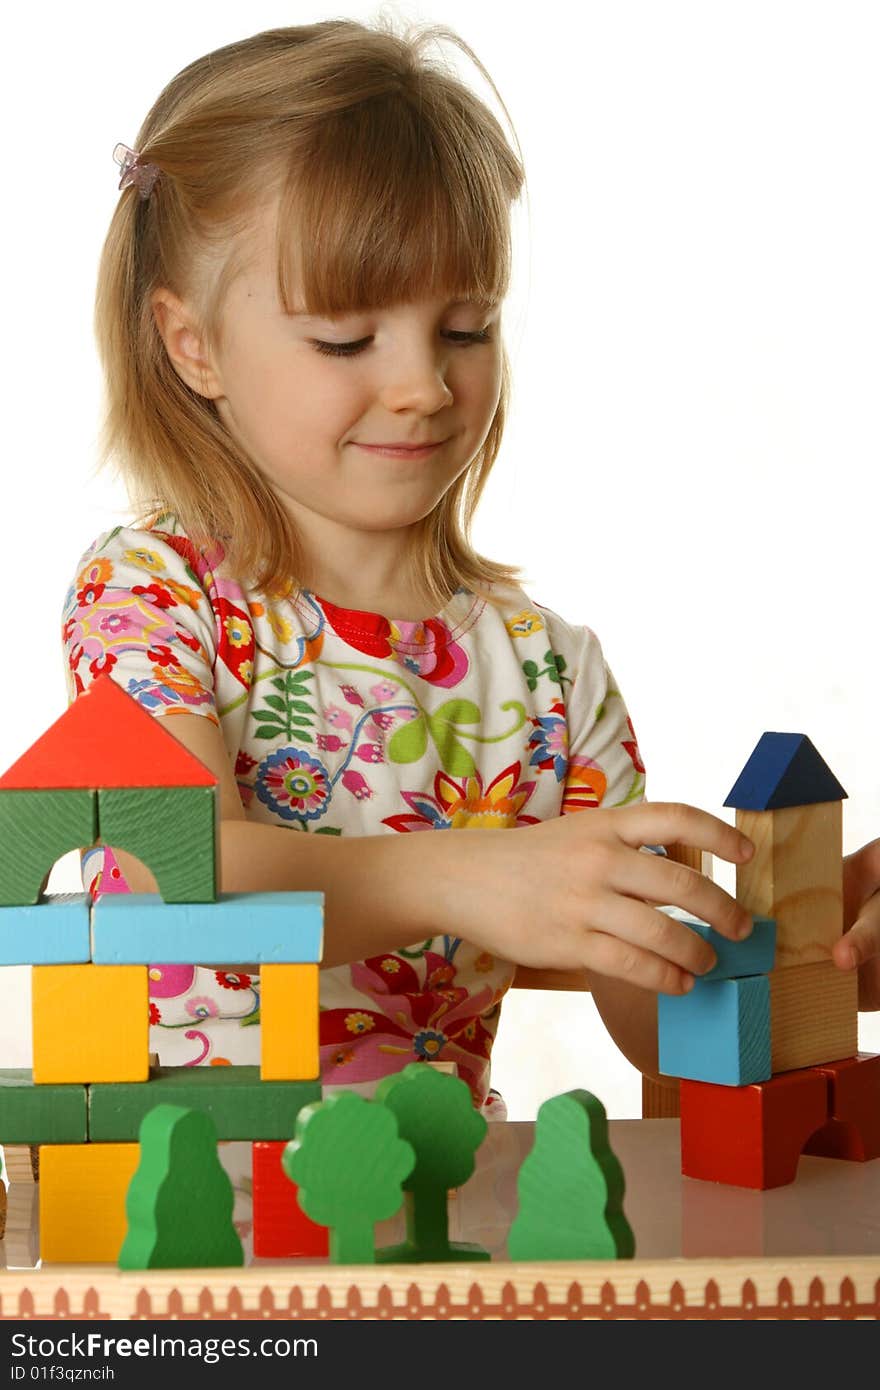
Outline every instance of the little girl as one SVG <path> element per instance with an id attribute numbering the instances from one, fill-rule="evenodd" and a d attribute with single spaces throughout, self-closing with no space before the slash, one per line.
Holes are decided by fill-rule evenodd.
<path id="1" fill-rule="evenodd" d="M 468 527 L 501 444 L 509 388 L 500 317 L 510 274 L 510 211 L 524 184 L 521 164 L 491 112 L 451 73 L 425 56 L 435 35 L 453 41 L 490 79 L 465 43 L 444 29 L 408 33 L 339 20 L 257 34 L 192 62 L 160 93 L 131 150 L 118 146 L 121 192 L 98 271 L 96 331 L 108 391 L 103 457 L 119 464 L 135 509 L 134 522 L 99 537 L 80 561 L 66 602 L 63 629 L 73 698 L 106 671 L 218 776 L 222 891 L 313 889 L 326 895 L 320 1029 L 322 1083 L 371 1093 L 378 1079 L 416 1059 L 452 1061 L 487 1114 L 501 1110 L 490 1089 L 490 1051 L 515 965 L 589 969 L 597 1005 L 620 1048 L 643 1072 L 656 1071 L 656 992 L 682 993 L 714 960 L 709 946 L 654 905 L 674 903 L 734 937 L 749 932 L 748 915 L 714 882 L 641 847 L 679 841 L 740 863 L 753 848 L 732 826 L 693 807 L 644 803 L 644 771 L 628 712 L 593 633 L 538 604 L 519 587 L 517 570 L 476 553 Z M 259 976 L 245 964 L 233 968 L 151 967 L 151 1046 L 165 1065 L 257 1062 Z M 84 883 L 94 892 L 155 890 L 150 872 L 130 857 L 101 847 L 84 856 Z"/>

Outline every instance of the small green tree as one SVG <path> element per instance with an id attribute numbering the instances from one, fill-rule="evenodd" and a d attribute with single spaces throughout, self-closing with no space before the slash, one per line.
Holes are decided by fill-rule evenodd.
<path id="1" fill-rule="evenodd" d="M 281 1154 L 284 1171 L 297 1184 L 299 1204 L 312 1221 L 330 1228 L 329 1251 L 333 1263 L 374 1263 L 374 1224 L 395 1214 L 403 1200 L 401 1183 L 410 1171 L 416 1158 L 410 1145 L 399 1137 L 394 1113 L 352 1092 L 340 1091 L 299 1110 L 294 1137 Z"/>
<path id="2" fill-rule="evenodd" d="M 215 1124 L 207 1113 L 201 1111 L 163 1103 L 146 1112 L 140 1127 L 140 1160 L 126 1194 L 127 1230 L 118 1262 L 121 1269 L 240 1266 L 244 1263 L 242 1244 L 232 1221 L 234 1198 L 231 1180 L 219 1161 Z"/>
<path id="3" fill-rule="evenodd" d="M 519 1207 L 508 1237 L 508 1255 L 513 1260 L 577 1259 L 609 1259 L 633 1257 L 635 1247 L 633 1234 L 622 1208 L 625 1186 L 622 1168 L 609 1146 L 606 1112 L 601 1102 L 588 1091 L 575 1090 L 546 1100 L 538 1110 L 533 1148 L 521 1165 L 517 1182 Z"/>
<path id="4" fill-rule="evenodd" d="M 407 1237 L 405 1243 L 377 1251 L 377 1262 L 490 1260 L 489 1252 L 476 1244 L 450 1243 L 448 1236 L 448 1190 L 460 1186 L 473 1174 L 476 1151 L 486 1135 L 487 1121 L 475 1111 L 469 1087 L 457 1077 L 414 1062 L 378 1085 L 375 1098 L 395 1114 L 400 1134 L 415 1150 L 415 1166 L 404 1182 Z"/>

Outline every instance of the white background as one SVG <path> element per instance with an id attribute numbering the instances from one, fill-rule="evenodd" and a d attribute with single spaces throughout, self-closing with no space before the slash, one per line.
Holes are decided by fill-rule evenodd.
<path id="1" fill-rule="evenodd" d="M 513 415 L 475 535 L 485 552 L 525 565 L 533 598 L 597 630 L 634 717 L 653 799 L 687 800 L 729 818 L 721 804 L 763 730 L 806 732 L 849 793 L 843 817 L 847 851 L 880 833 L 876 626 L 880 195 L 878 191 L 880 8 L 866 0 L 631 0 L 526 6 L 504 0 L 440 0 L 383 7 L 395 16 L 452 25 L 478 53 L 500 88 L 523 146 L 531 200 L 518 225 L 518 267 L 506 325 L 515 374 Z M 130 143 L 161 86 L 196 55 L 260 29 L 339 16 L 370 20 L 377 6 L 175 0 L 116 7 L 87 3 L 14 7 L 4 20 L 2 203 L 5 634 L 0 702 L 0 768 L 10 765 L 65 708 L 58 616 L 79 556 L 96 533 L 124 517 L 125 501 L 114 480 L 93 478 L 100 386 L 90 327 L 97 256 L 117 196 L 113 144 Z M 613 1117 L 639 1114 L 639 1079 L 610 1043 L 588 997 L 518 993 L 505 1006 L 494 1073 L 515 1118 L 531 1118 L 542 1098 L 576 1084 L 594 1090 Z M 29 1064 L 27 969 L 14 968 L 0 982 L 0 1062 Z M 880 1050 L 880 1018 L 861 1016 L 860 1045 Z M 61 860 L 50 886 L 75 887 L 71 864 Z"/>

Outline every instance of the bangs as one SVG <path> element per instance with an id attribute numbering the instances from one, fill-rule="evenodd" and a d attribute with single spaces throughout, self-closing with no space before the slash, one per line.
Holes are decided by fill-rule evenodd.
<path id="1" fill-rule="evenodd" d="M 510 206 L 519 193 L 521 177 L 498 127 L 498 140 L 487 139 L 485 116 L 480 130 L 474 129 L 465 110 L 444 109 L 441 117 L 422 104 L 418 110 L 401 94 L 394 92 L 323 118 L 285 179 L 280 205 L 277 243 L 279 295 L 286 311 L 327 317 L 435 296 L 468 299 L 493 305 L 505 298 L 511 277 Z"/>

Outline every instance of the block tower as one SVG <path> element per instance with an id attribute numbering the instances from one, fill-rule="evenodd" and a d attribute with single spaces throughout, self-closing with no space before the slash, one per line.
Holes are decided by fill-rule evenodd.
<path id="1" fill-rule="evenodd" d="M 860 1160 L 880 1157 L 880 1056 L 858 1054 L 857 975 L 840 970 L 831 959 L 833 945 L 843 932 L 842 851 L 842 801 L 847 795 L 805 734 L 770 732 L 763 734 L 724 804 L 735 809 L 737 826 L 756 843 L 753 859 L 737 868 L 736 897 L 753 914 L 753 935 L 743 943 L 730 943 L 702 923 L 684 918 L 717 949 L 718 963 L 685 997 L 660 996 L 658 1011 L 659 1070 L 680 1077 L 682 1171 L 684 1175 L 764 1190 L 793 1181 L 801 1152 Z"/>
<path id="2" fill-rule="evenodd" d="M 300 1107 L 321 1097 L 318 1050 L 318 970 L 322 952 L 323 894 L 303 892 L 231 894 L 219 893 L 217 784 L 214 776 L 108 676 L 101 676 L 0 779 L 0 965 L 32 965 L 33 1070 L 0 1071 L 0 1143 L 40 1145 L 40 1256 L 45 1262 L 115 1262 L 125 1234 L 125 1193 L 138 1162 L 140 1125 L 145 1114 L 161 1101 L 208 1113 L 220 1140 L 247 1140 L 279 1151 L 291 1136 Z M 153 963 L 261 964 L 261 1061 L 259 1067 L 151 1067 L 149 1053 L 148 966 Z M 100 842 L 132 853 L 151 869 L 160 891 L 155 894 L 45 895 L 48 873 L 61 854 Z M 283 1222 L 300 1220 L 292 1190 L 289 1208 L 275 1210 L 276 1246 L 297 1242 Z M 260 1228 L 260 1193 L 268 1187 L 257 1182 L 254 1229 Z"/>

